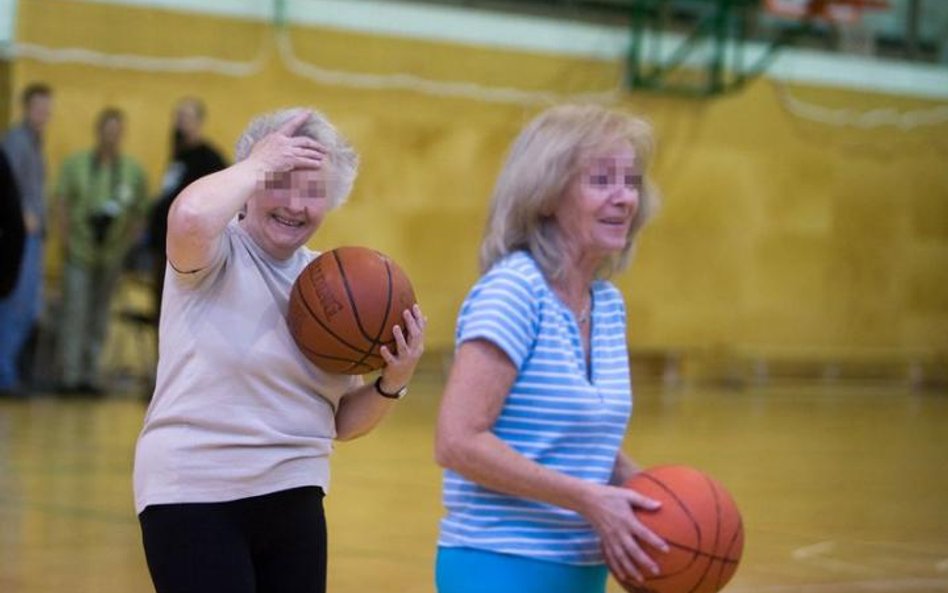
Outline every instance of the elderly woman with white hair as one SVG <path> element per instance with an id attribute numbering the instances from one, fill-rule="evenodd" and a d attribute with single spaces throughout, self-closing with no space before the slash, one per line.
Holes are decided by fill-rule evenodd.
<path id="1" fill-rule="evenodd" d="M 168 218 L 167 252 L 168 266 L 160 323 L 160 353 L 156 387 L 136 449 L 134 476 L 135 497 L 149 569 L 157 592 L 309 593 L 326 591 L 326 527 L 322 500 L 329 481 L 329 457 L 335 440 L 353 439 L 373 429 L 393 406 L 393 398 L 410 380 L 423 349 L 425 320 L 419 308 L 404 312 L 404 323 L 396 331 L 396 349 L 381 351 L 386 363 L 379 383 L 365 386 L 360 378 L 327 373 L 312 365 L 295 346 L 285 320 L 291 288 L 298 274 L 316 255 L 305 246 L 329 212 L 347 198 L 356 177 L 357 155 L 349 144 L 321 114 L 305 109 L 292 109 L 254 119 L 238 142 L 236 164 L 191 183 L 174 202 Z"/>
<path id="2" fill-rule="evenodd" d="M 549 109 L 533 120 L 517 137 L 496 184 L 481 253 L 482 275 L 463 302 L 457 323 L 455 359 L 444 392 L 437 426 L 436 458 L 445 469 L 443 492 L 446 514 L 441 523 L 435 578 L 439 593 L 540 593 L 603 593 L 609 568 L 626 584 L 641 580 L 643 571 L 658 570 L 650 555 L 666 549 L 666 544 L 636 519 L 633 508 L 656 509 L 659 503 L 620 486 L 639 469 L 621 449 L 632 407 L 626 336 L 626 314 L 622 294 L 606 278 L 625 267 L 638 233 L 655 207 L 656 194 L 645 176 L 653 144 L 649 126 L 640 119 L 599 107 L 566 105 Z"/>

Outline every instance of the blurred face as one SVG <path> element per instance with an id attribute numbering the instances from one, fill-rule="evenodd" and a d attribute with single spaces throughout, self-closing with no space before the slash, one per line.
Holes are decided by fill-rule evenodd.
<path id="1" fill-rule="evenodd" d="M 330 200 L 327 194 L 326 168 L 318 171 L 310 170 L 296 170 L 285 173 L 271 173 L 258 183 L 258 189 L 248 202 L 246 215 L 242 222 L 243 226 L 258 245 L 273 257 L 281 260 L 289 258 L 296 250 L 307 242 L 319 226 L 330 208 Z"/>
<path id="2" fill-rule="evenodd" d="M 103 122 L 98 131 L 98 147 L 100 151 L 114 153 L 118 152 L 121 143 L 123 132 L 123 125 L 122 120 L 115 118 L 109 118 Z"/>
<path id="3" fill-rule="evenodd" d="M 28 125 L 33 129 L 39 133 L 43 132 L 51 117 L 52 111 L 52 97 L 47 95 L 33 95 L 27 104 L 25 110 L 25 118 Z"/>
<path id="4" fill-rule="evenodd" d="M 558 205 L 554 216 L 569 249 L 580 260 L 592 260 L 596 265 L 606 257 L 618 254 L 625 248 L 631 226 L 639 207 L 639 194 L 642 183 L 642 175 L 637 165 L 634 148 L 628 141 L 623 141 L 609 148 L 594 152 L 584 162 L 578 178 L 572 183 L 568 192 Z"/>
<path id="5" fill-rule="evenodd" d="M 187 141 L 194 141 L 200 137 L 202 123 L 198 108 L 193 102 L 188 101 L 184 101 L 178 105 L 175 114 L 175 128 L 180 131 Z"/>

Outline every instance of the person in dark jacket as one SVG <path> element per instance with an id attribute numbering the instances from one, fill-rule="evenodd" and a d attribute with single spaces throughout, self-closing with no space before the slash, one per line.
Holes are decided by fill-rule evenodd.
<path id="1" fill-rule="evenodd" d="M 26 230 L 20 200 L 19 191 L 7 158 L 4 153 L 0 150 L 0 298 L 7 297 L 13 290 L 18 279 L 24 250 Z"/>
<path id="2" fill-rule="evenodd" d="M 198 179 L 227 167 L 227 163 L 216 148 L 203 137 L 203 125 L 206 114 L 205 104 L 196 97 L 185 97 L 178 102 L 175 109 L 172 136 L 172 151 L 171 160 L 162 180 L 161 194 L 149 217 L 148 247 L 152 254 L 153 268 L 155 322 L 160 312 L 166 262 L 167 217 L 173 201 L 183 189 Z"/>

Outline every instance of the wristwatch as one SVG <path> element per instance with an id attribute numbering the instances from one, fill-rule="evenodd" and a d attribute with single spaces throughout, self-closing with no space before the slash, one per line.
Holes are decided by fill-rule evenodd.
<path id="1" fill-rule="evenodd" d="M 387 392 L 382 389 L 381 382 L 382 378 L 380 375 L 374 383 L 374 388 L 378 394 L 386 398 L 399 400 L 403 398 L 408 392 L 408 387 L 407 384 L 394 392 Z"/>

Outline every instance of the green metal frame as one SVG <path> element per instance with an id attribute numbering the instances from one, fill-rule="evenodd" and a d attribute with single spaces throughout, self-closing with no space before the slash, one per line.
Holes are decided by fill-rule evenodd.
<path id="1" fill-rule="evenodd" d="M 794 26 L 780 31 L 774 39 L 767 41 L 764 53 L 751 64 L 746 64 L 744 50 L 751 20 L 759 9 L 760 0 L 633 0 L 631 7 L 631 38 L 627 68 L 627 84 L 633 90 L 646 89 L 672 93 L 701 96 L 713 96 L 739 89 L 750 80 L 763 73 L 776 56 L 779 49 L 789 44 L 798 36 L 810 30 L 814 23 L 805 20 Z M 690 7 L 703 14 L 689 34 L 666 56 L 661 56 L 658 41 L 667 32 L 662 14 L 670 7 Z M 674 80 L 675 75 L 686 68 L 691 75 L 703 78 L 699 83 L 681 82 Z M 711 53 L 704 61 L 695 58 L 705 43 L 710 43 Z"/>

